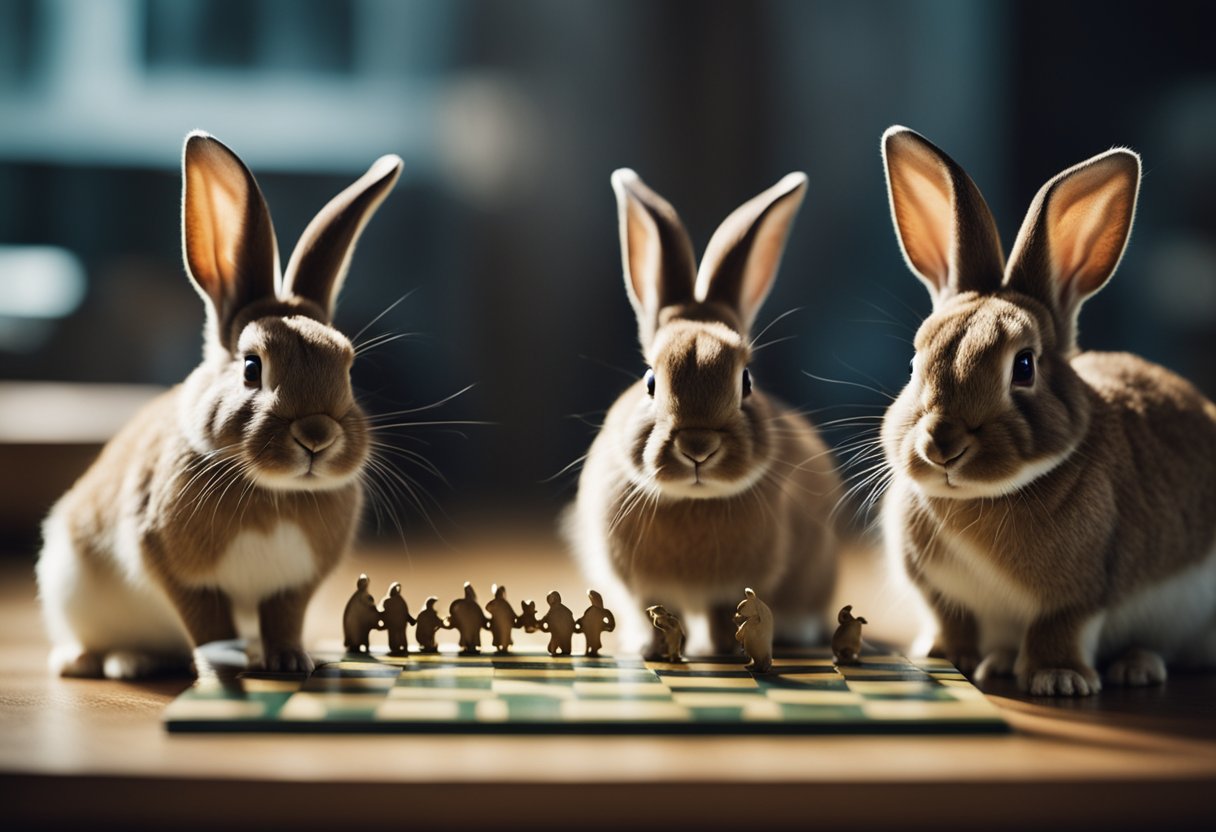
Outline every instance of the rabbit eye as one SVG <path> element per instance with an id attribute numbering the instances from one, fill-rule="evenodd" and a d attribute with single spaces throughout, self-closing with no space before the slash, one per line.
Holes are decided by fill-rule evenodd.
<path id="1" fill-rule="evenodd" d="M 653 397 L 655 393 L 655 387 L 656 383 L 654 371 L 651 369 L 647 369 L 644 378 L 648 395 Z"/>
<path id="2" fill-rule="evenodd" d="M 915 361 L 914 357 L 909 360 L 908 369 L 910 375 L 914 374 L 915 370 Z"/>
<path id="3" fill-rule="evenodd" d="M 744 368 L 742 374 L 742 396 L 745 398 L 751 394 L 752 390 L 752 383 L 749 369 Z"/>
<path id="4" fill-rule="evenodd" d="M 1016 386 L 1028 387 L 1033 384 L 1035 377 L 1035 367 L 1034 354 L 1032 350 L 1023 350 L 1017 354 L 1014 360 L 1012 371 L 1012 383 Z"/>
<path id="5" fill-rule="evenodd" d="M 246 385 L 252 387 L 256 387 L 260 386 L 262 365 L 259 357 L 255 355 L 250 355 L 245 357 L 243 374 Z"/>

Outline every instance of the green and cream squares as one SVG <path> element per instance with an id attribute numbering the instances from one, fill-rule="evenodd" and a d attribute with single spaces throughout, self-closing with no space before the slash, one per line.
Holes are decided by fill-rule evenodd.
<path id="1" fill-rule="evenodd" d="M 530 733 L 602 733 L 609 732 L 717 734 L 939 732 L 988 732 L 1008 730 L 994 707 L 953 666 L 941 660 L 910 660 L 898 655 L 866 656 L 861 665 L 836 668 L 826 650 L 775 658 L 772 672 L 757 676 L 743 669 L 744 657 L 679 663 L 647 662 L 635 657 L 552 657 L 543 653 L 467 656 L 445 653 L 398 658 L 370 657 L 340 659 L 321 664 L 310 678 L 244 676 L 227 683 L 202 679 L 171 704 L 164 717 L 171 731 Z"/>

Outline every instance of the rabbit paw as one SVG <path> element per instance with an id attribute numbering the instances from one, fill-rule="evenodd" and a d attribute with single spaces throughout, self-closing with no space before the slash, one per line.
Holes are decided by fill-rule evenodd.
<path id="1" fill-rule="evenodd" d="M 978 653 L 970 650 L 963 651 L 946 651 L 945 658 L 960 672 L 969 676 L 975 672 L 980 663 L 980 657 Z"/>
<path id="2" fill-rule="evenodd" d="M 261 669 L 269 672 L 298 673 L 310 674 L 315 666 L 313 661 L 307 652 L 299 647 L 266 645 L 264 655 L 259 663 Z"/>
<path id="3" fill-rule="evenodd" d="M 102 655 L 73 646 L 56 646 L 51 651 L 48 662 L 51 673 L 62 677 L 83 678 L 99 678 L 103 676 Z"/>
<path id="4" fill-rule="evenodd" d="M 1136 687 L 1153 685 L 1163 683 L 1167 677 L 1166 665 L 1160 655 L 1148 650 L 1134 648 L 1126 652 L 1106 669 L 1105 676 L 1106 681 L 1113 686 Z"/>
<path id="5" fill-rule="evenodd" d="M 102 666 L 104 677 L 113 680 L 133 680 L 147 677 L 152 675 L 161 669 L 162 663 L 157 657 L 150 654 L 136 651 L 121 650 L 111 652 L 106 655 Z"/>
<path id="6" fill-rule="evenodd" d="M 1019 677 L 1020 686 L 1032 695 L 1039 696 L 1088 696 L 1101 691 L 1101 682 L 1095 671 L 1089 668 L 1042 668 L 1023 672 Z"/>
<path id="7" fill-rule="evenodd" d="M 976 681 L 983 681 L 1000 676 L 1013 676 L 1017 654 L 1016 650 L 1008 648 L 998 648 L 988 654 L 978 666 L 975 671 L 974 677 Z"/>
<path id="8" fill-rule="evenodd" d="M 964 647 L 947 647 L 936 641 L 927 655 L 933 658 L 943 658 L 950 662 L 959 672 L 969 676 L 975 671 L 980 662 L 980 656 L 975 649 Z"/>

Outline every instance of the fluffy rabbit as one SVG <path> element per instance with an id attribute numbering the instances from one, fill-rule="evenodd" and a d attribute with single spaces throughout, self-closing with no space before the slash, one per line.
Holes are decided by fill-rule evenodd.
<path id="1" fill-rule="evenodd" d="M 281 277 L 272 220 L 254 177 L 233 152 L 211 136 L 196 131 L 186 138 L 183 165 L 183 245 L 187 270 L 207 309 L 203 363 L 182 383 L 151 402 L 103 450 L 96 462 L 55 506 L 44 524 L 44 547 L 36 569 L 42 605 L 52 643 L 51 670 L 64 675 L 133 678 L 164 669 L 188 667 L 193 646 L 220 639 L 248 637 L 250 665 L 283 671 L 310 671 L 313 663 L 300 642 L 304 610 L 315 588 L 332 569 L 352 540 L 362 500 L 361 476 L 370 445 L 367 420 L 353 397 L 349 375 L 354 353 L 350 340 L 331 326 L 333 306 L 361 229 L 398 179 L 401 162 L 397 156 L 381 157 L 360 180 L 334 198 L 306 229 Z"/>
<path id="2" fill-rule="evenodd" d="M 937 649 L 962 669 L 985 675 L 1014 673 L 1023 688 L 1037 695 L 1088 695 L 1100 690 L 1099 665 L 1110 684 L 1145 685 L 1163 681 L 1167 662 L 1213 663 L 1216 647 L 1216 407 L 1183 379 L 1134 355 L 1079 352 L 1076 315 L 1082 302 L 1101 288 L 1116 269 L 1130 233 L 1140 179 L 1140 158 L 1129 150 L 1113 149 L 1072 167 L 1047 182 L 1032 204 L 1006 264 L 992 215 L 973 182 L 955 162 L 917 133 L 895 126 L 884 134 L 883 148 L 893 219 L 906 261 L 932 295 L 933 311 L 917 332 L 911 379 L 885 415 L 881 439 L 893 476 L 882 514 L 890 556 L 902 562 L 938 619 Z"/>
<path id="3" fill-rule="evenodd" d="M 752 348 L 748 332 L 775 276 L 789 228 L 804 195 L 806 176 L 794 173 L 736 210 L 712 236 L 698 272 L 688 236 L 674 209 L 629 170 L 617 170 L 611 178 L 617 196 L 626 291 L 637 315 L 642 350 L 650 369 L 615 402 L 589 452 L 579 482 L 578 496 L 567 517 L 567 537 L 595 582 L 616 578 L 639 610 L 661 603 L 679 615 L 708 613 L 711 646 L 724 653 L 735 649 L 733 616 L 740 587 L 750 586 L 770 600 L 779 634 L 786 641 L 810 642 L 823 636 L 824 610 L 835 584 L 836 548 L 829 519 L 840 485 L 830 453 L 808 421 L 754 387 L 748 369 Z"/>

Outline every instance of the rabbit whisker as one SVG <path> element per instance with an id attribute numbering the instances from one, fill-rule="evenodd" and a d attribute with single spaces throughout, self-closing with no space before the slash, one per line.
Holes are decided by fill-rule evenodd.
<path id="1" fill-rule="evenodd" d="M 754 336 L 750 340 L 752 345 L 756 344 L 770 329 L 785 318 L 797 313 L 803 311 L 805 307 L 794 307 L 783 312 L 778 315 L 766 325 Z M 753 346 L 752 348 L 754 352 L 758 347 Z"/>
<path id="2" fill-rule="evenodd" d="M 355 347 L 355 357 L 361 356 L 381 346 L 400 340 L 419 336 L 421 333 L 413 332 L 407 332 L 403 333 L 385 333 L 371 338 L 359 346 Z"/>
<path id="3" fill-rule="evenodd" d="M 552 482 L 571 470 L 578 466 L 586 460 L 589 454 L 584 454 L 563 467 L 554 474 L 540 481 L 540 484 L 546 484 Z"/>
<path id="4" fill-rule="evenodd" d="M 225 458 L 212 468 L 210 475 L 193 502 L 193 508 L 186 522 L 188 523 L 193 520 L 199 510 L 221 486 L 225 484 L 229 475 L 239 468 L 240 462 L 238 458 Z"/>
<path id="5" fill-rule="evenodd" d="M 588 361 L 601 367 L 618 373 L 628 378 L 632 381 L 636 381 L 640 377 L 637 373 L 621 367 L 612 364 L 600 359 L 584 354 L 577 354 L 580 359 Z"/>
<path id="6" fill-rule="evenodd" d="M 894 400 L 895 396 L 888 391 L 883 387 L 882 382 L 873 376 L 860 370 L 840 357 L 837 353 L 833 352 L 832 357 L 840 364 L 865 379 L 873 383 L 889 400 Z"/>
<path id="7" fill-rule="evenodd" d="M 785 342 L 795 340 L 799 337 L 796 334 L 773 339 L 764 343 L 755 345 L 751 348 L 751 352 L 754 354 L 769 347 Z"/>
<path id="8" fill-rule="evenodd" d="M 860 383 L 846 380 L 835 379 L 814 374 L 804 370 L 803 374 L 818 381 L 854 387 L 882 396 L 890 401 L 894 401 L 895 397 L 886 391 Z"/>
<path id="9" fill-rule="evenodd" d="M 373 318 L 359 330 L 350 339 L 352 343 L 357 343 L 359 338 L 371 327 L 417 291 L 416 287 L 406 292 L 390 304 Z"/>
<path id="10" fill-rule="evenodd" d="M 498 423 L 490 421 L 478 420 L 435 420 L 431 421 L 410 421 L 379 425 L 368 426 L 370 431 L 381 431 L 398 428 L 415 427 L 447 426 L 454 425 L 494 425 Z"/>
<path id="11" fill-rule="evenodd" d="M 383 528 L 383 516 L 381 512 L 381 503 L 384 507 L 384 512 L 392 522 L 396 529 L 404 550 L 409 554 L 409 545 L 401 523 L 396 513 L 391 510 L 392 502 L 385 490 L 384 486 L 377 480 L 371 467 L 365 467 L 362 473 L 361 480 L 369 495 L 369 503 L 372 507 L 376 522 L 377 531 Z"/>
<path id="12" fill-rule="evenodd" d="M 383 419 L 396 417 L 435 409 L 453 400 L 474 388 L 477 384 L 470 384 L 460 390 L 441 399 L 429 404 L 417 407 L 381 413 L 369 418 L 369 422 L 375 422 Z"/>
<path id="13" fill-rule="evenodd" d="M 412 501 L 430 527 L 444 543 L 450 545 L 431 515 L 427 510 L 423 497 L 431 502 L 436 510 L 449 522 L 453 522 L 444 510 L 441 503 L 417 480 L 406 473 L 390 465 L 383 459 L 376 457 L 375 462 L 382 474 L 396 483 L 410 495 Z"/>
<path id="14" fill-rule="evenodd" d="M 432 474 L 447 486 L 452 487 L 441 470 L 428 459 L 419 453 L 380 441 L 372 441 L 371 446 L 384 453 L 390 454 L 401 459 L 412 463 Z"/>

